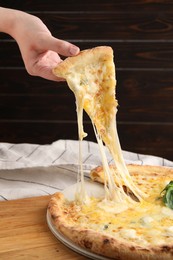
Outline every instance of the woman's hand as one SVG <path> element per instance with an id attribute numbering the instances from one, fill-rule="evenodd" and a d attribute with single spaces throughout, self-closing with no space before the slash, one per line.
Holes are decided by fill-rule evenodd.
<path id="1" fill-rule="evenodd" d="M 58 81 L 63 80 L 53 75 L 52 70 L 58 63 L 62 61 L 59 55 L 68 56 L 73 56 L 79 54 L 79 48 L 71 43 L 53 37 L 48 29 L 42 21 L 38 17 L 16 10 L 1 8 L 7 11 L 6 19 L 8 19 L 8 13 L 12 23 L 7 23 L 7 29 L 2 31 L 10 34 L 17 42 L 19 46 L 21 53 L 26 69 L 30 75 L 39 76 L 46 79 Z M 0 14 L 1 16 L 1 9 Z"/>

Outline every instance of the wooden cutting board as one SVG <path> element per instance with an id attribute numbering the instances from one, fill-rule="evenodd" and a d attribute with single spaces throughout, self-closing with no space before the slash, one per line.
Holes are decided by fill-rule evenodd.
<path id="1" fill-rule="evenodd" d="M 33 198 L 23 199 L 10 201 L 0 202 L 0 260 L 21 260 L 41 259 L 52 260 L 56 259 L 63 260 L 74 260 L 72 259 L 83 260 L 87 258 L 76 253 L 69 249 L 56 239 L 49 229 L 46 220 L 46 210 L 47 206 L 50 196 L 42 196 Z"/>

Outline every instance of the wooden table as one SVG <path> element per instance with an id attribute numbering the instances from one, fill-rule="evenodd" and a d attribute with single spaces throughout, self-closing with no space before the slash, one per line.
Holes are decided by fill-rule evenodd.
<path id="1" fill-rule="evenodd" d="M 63 260 L 74 260 L 72 259 L 83 260 L 87 258 L 74 252 L 65 246 L 60 242 L 56 239 L 49 229 L 46 220 L 46 210 L 47 206 L 50 196 L 42 196 L 33 198 L 23 199 L 10 201 L 0 202 L 0 260 L 18 260 L 24 259 L 28 260 L 33 259 L 41 259 L 52 260 L 56 259 Z"/>

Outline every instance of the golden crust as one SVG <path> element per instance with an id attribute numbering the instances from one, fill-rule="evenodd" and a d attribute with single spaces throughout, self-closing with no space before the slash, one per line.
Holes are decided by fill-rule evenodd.
<path id="1" fill-rule="evenodd" d="M 144 184 L 144 182 L 148 182 L 152 179 L 153 180 L 156 182 L 160 182 L 161 179 L 167 181 L 165 180 L 170 180 L 170 178 L 173 178 L 173 169 L 168 167 L 160 166 L 142 165 L 144 166 L 138 165 L 129 164 L 127 167 L 129 171 L 131 176 L 138 181 L 139 179 L 143 182 L 141 183 L 136 182 L 138 183 L 136 184 Z M 143 178 L 138 178 L 141 177 Z M 150 186 L 150 183 L 149 184 Z"/>
<path id="2" fill-rule="evenodd" d="M 53 72 L 57 77 L 61 77 L 66 79 L 67 76 L 70 72 L 72 68 L 73 70 L 76 66 L 79 68 L 84 67 L 88 64 L 91 64 L 94 60 L 94 62 L 103 61 L 103 62 L 113 57 L 113 51 L 111 47 L 107 46 L 100 46 L 94 48 L 81 51 L 78 55 L 71 57 L 66 58 L 63 62 L 59 63 L 53 70 Z"/>
<path id="3" fill-rule="evenodd" d="M 171 168 L 165 167 L 156 166 L 144 165 L 143 166 L 139 165 L 134 165 L 130 164 L 126 166 L 131 176 L 134 183 L 135 184 L 139 187 L 140 187 L 142 191 L 148 195 L 153 188 L 157 186 L 161 187 L 159 188 L 161 189 L 165 187 L 165 183 L 168 181 L 173 180 L 173 171 Z M 104 174 L 103 167 L 99 166 L 95 168 L 90 172 L 90 177 L 93 181 L 98 182 L 103 184 L 104 182 Z M 116 165 L 109 165 L 110 168 L 114 177 L 114 181 L 118 186 L 118 182 L 116 179 L 117 170 L 115 166 Z"/>
<path id="4" fill-rule="evenodd" d="M 155 245 L 143 246 L 135 244 L 127 240 L 118 239 L 111 235 L 102 233 L 88 228 L 85 228 L 78 224 L 75 218 L 75 211 L 74 214 L 74 218 L 68 218 L 68 206 L 63 194 L 57 192 L 51 199 L 48 206 L 48 210 L 55 225 L 57 229 L 67 237 L 71 239 L 76 244 L 97 254 L 103 255 L 114 259 L 131 260 L 137 259 L 158 260 L 164 259 L 165 260 L 169 260 L 173 259 L 173 243 L 168 245 Z M 161 167 L 148 166 L 128 165 L 129 171 L 135 175 L 142 175 L 146 178 L 143 174 L 147 174 L 149 176 L 165 176 L 169 175 L 169 177 L 173 177 L 173 169 Z M 101 172 L 102 168 L 97 166 L 97 173 Z M 73 206 L 69 210 L 73 212 Z"/>
<path id="5" fill-rule="evenodd" d="M 135 180 L 135 177 L 139 176 L 139 172 L 140 172 L 140 176 L 144 176 L 143 177 L 148 179 L 149 176 L 162 177 L 166 178 L 166 177 L 171 175 L 173 178 L 173 169 L 167 167 L 155 166 L 145 165 L 141 166 L 141 165 L 128 164 L 127 167 L 130 174 Z M 91 170 L 90 175 L 90 176 L 93 181 L 97 181 L 101 183 L 104 183 L 104 174 L 102 165 L 97 167 Z M 116 174 L 117 172 L 116 166 L 114 165 L 110 165 L 111 170 Z"/>

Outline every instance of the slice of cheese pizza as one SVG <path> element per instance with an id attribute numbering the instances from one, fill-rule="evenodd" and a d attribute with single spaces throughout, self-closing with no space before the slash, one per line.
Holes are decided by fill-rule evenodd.
<path id="1" fill-rule="evenodd" d="M 76 98 L 77 108 L 79 114 L 80 126 L 80 130 L 79 135 L 81 140 L 85 135 L 83 131 L 82 117 L 83 109 L 87 112 L 92 121 L 97 127 L 99 133 L 103 140 L 107 143 L 111 142 L 110 137 L 109 133 L 112 120 L 115 118 L 117 102 L 115 98 L 115 87 L 116 83 L 115 74 L 115 70 L 113 60 L 113 51 L 111 47 L 107 46 L 103 46 L 91 49 L 82 51 L 76 56 L 68 58 L 58 65 L 53 71 L 56 76 L 63 78 L 65 78 L 69 86 L 74 93 Z"/>
<path id="2" fill-rule="evenodd" d="M 105 185 L 106 195 L 107 199 L 122 205 L 122 201 L 127 204 L 133 202 L 130 197 L 125 194 L 122 188 L 122 183 L 125 183 L 129 190 L 140 200 L 142 199 L 143 195 L 138 187 L 134 185 L 123 158 L 119 141 L 116 124 L 117 102 L 115 95 L 115 90 L 116 84 L 114 60 L 112 47 L 106 46 L 101 46 L 91 49 L 82 51 L 76 56 L 68 58 L 58 65 L 53 71 L 56 76 L 65 78 L 70 88 L 75 93 L 77 111 L 77 115 L 79 138 L 81 141 L 86 135 L 83 129 L 83 110 L 85 110 L 91 119 L 99 147 L 105 174 L 107 176 L 108 186 Z M 102 141 L 105 143 L 111 153 L 117 168 L 117 176 L 118 186 L 113 180 L 111 172 L 108 165 Z M 80 175 L 81 185 L 80 192 L 78 192 L 78 197 L 80 201 L 87 201 L 88 199 L 86 193 L 87 193 L 84 189 L 84 180 L 82 170 Z"/>

